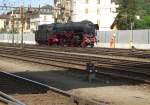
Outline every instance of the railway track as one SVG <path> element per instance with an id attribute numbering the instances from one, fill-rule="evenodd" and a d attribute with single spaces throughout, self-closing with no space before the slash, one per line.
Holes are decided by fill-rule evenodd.
<path id="1" fill-rule="evenodd" d="M 10 103 L 8 104 L 15 105 L 105 105 L 105 103 L 100 103 L 95 101 L 89 100 L 84 99 L 77 96 L 74 96 L 64 91 L 49 86 L 35 81 L 18 76 L 10 73 L 0 71 L 0 91 L 2 91 L 5 93 L 0 92 L 0 96 L 4 96 L 2 98 L 0 97 L 0 102 L 4 104 L 4 105 Z M 22 104 L 21 100 L 22 101 L 24 102 Z M 3 98 L 3 100 L 1 99 Z M 20 99 L 21 101 L 19 101 Z"/>
<path id="2" fill-rule="evenodd" d="M 27 105 L 14 98 L 0 91 L 0 105 Z"/>
<path id="3" fill-rule="evenodd" d="M 67 52 L 71 52 L 84 53 L 91 54 L 104 55 L 108 55 L 112 56 L 110 55 L 119 56 L 131 57 L 144 58 L 150 58 L 150 51 L 148 50 L 131 49 L 123 49 L 115 48 L 117 49 L 109 48 L 87 48 L 71 47 L 56 47 L 42 46 L 34 45 L 36 46 L 30 45 L 24 46 L 27 48 L 36 48 L 38 47 L 39 49 L 48 50 L 62 51 Z"/>
<path id="4" fill-rule="evenodd" d="M 71 47 L 60 47 L 54 46 L 38 45 L 26 45 L 23 47 L 32 49 L 36 49 L 39 48 L 37 49 L 47 50 L 62 51 L 67 52 L 71 52 L 82 53 L 91 54 L 104 55 L 117 56 L 132 57 L 143 58 L 150 59 L 150 50 L 134 49 L 124 49 L 114 48 L 116 49 L 112 48 L 87 48 Z M 6 46 L 12 46 L 11 44 L 5 43 L 1 43 L 1 45 Z"/>
<path id="5" fill-rule="evenodd" d="M 149 60 L 141 59 L 142 58 L 138 59 L 120 58 L 117 57 L 117 58 L 110 56 L 103 57 L 103 56 L 91 56 L 75 53 L 71 53 L 52 51 L 48 50 L 30 49 L 28 48 L 22 49 L 10 47 L 1 47 L 0 52 L 1 53 L 0 55 L 6 57 L 17 59 L 19 59 L 32 62 L 44 64 L 56 66 L 60 67 L 71 68 L 85 71 L 86 67 L 85 69 L 86 64 L 92 61 L 93 62 L 96 64 L 97 74 L 101 74 L 115 76 L 125 78 L 132 79 L 148 83 L 150 83 L 150 72 L 149 70 L 150 66 L 150 62 Z"/>

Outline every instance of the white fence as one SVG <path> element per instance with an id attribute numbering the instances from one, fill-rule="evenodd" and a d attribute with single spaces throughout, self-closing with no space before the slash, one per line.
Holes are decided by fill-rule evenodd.
<path id="1" fill-rule="evenodd" d="M 119 30 L 115 32 L 109 31 L 98 31 L 97 33 L 97 37 L 98 43 L 95 45 L 98 47 L 110 47 L 111 40 L 114 34 L 115 34 L 115 48 L 131 48 L 131 44 L 132 45 L 136 48 L 141 49 L 150 49 L 150 30 L 132 30 L 134 31 L 128 30 Z"/>
<path id="2" fill-rule="evenodd" d="M 120 31 L 116 31 L 115 34 L 116 35 L 115 38 L 115 48 L 131 48 L 131 43 L 135 48 L 142 49 L 150 49 L 150 30 L 132 30 L 134 31 L 128 30 L 118 30 Z M 109 31 L 98 31 L 97 34 L 97 39 L 98 41 L 95 46 L 98 47 L 105 47 L 109 48 L 110 47 L 110 43 L 113 35 L 114 33 L 115 32 Z M 0 42 L 3 42 L 12 43 L 12 38 L 14 34 L 14 39 L 15 39 L 14 42 L 16 43 L 20 43 L 21 38 L 21 34 L 15 34 L 0 33 Z M 24 33 L 23 37 L 24 39 L 24 43 L 29 44 L 36 44 L 35 40 L 35 36 L 34 33 Z"/>
<path id="3" fill-rule="evenodd" d="M 4 33 L 0 33 L 0 42 L 12 43 L 13 35 L 14 37 L 14 42 L 16 43 L 20 43 L 21 41 L 21 34 L 12 34 Z M 34 33 L 24 33 L 23 36 L 24 43 L 29 44 L 35 44 L 36 42 L 35 41 L 35 37 Z"/>

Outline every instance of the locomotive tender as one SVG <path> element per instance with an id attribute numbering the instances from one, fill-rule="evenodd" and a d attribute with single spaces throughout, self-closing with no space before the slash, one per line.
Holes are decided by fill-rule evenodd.
<path id="1" fill-rule="evenodd" d="M 96 42 L 96 29 L 98 29 L 98 25 L 93 23 L 89 21 L 84 20 L 86 21 L 76 22 L 60 23 L 56 23 L 40 25 L 39 24 L 38 29 L 39 30 L 35 31 L 35 39 L 38 44 L 56 45 L 61 46 L 65 46 L 86 47 L 90 45 L 92 47 L 93 47 L 95 42 Z"/>

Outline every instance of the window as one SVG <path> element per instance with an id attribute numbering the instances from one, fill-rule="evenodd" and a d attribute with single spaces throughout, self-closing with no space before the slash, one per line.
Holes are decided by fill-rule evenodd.
<path id="1" fill-rule="evenodd" d="M 100 4 L 100 0 L 97 0 L 97 4 Z"/>
<path id="2" fill-rule="evenodd" d="M 85 9 L 85 14 L 88 14 L 88 8 Z"/>

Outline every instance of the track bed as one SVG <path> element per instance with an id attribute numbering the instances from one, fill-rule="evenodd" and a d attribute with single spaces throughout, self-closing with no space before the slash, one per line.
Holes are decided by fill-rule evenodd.
<path id="1" fill-rule="evenodd" d="M 13 78 L 11 78 L 6 75 L 2 73 L 0 73 L 0 90 L 5 93 L 9 95 L 14 97 L 16 99 L 21 101 L 27 105 L 76 105 L 73 101 L 69 100 L 71 99 L 67 97 L 58 93 L 52 91 L 48 89 L 35 84 L 30 83 L 25 81 L 23 81 Z M 3 102 L 2 104 L 3 105 Z M 1 103 L 0 104 L 1 105 Z"/>

